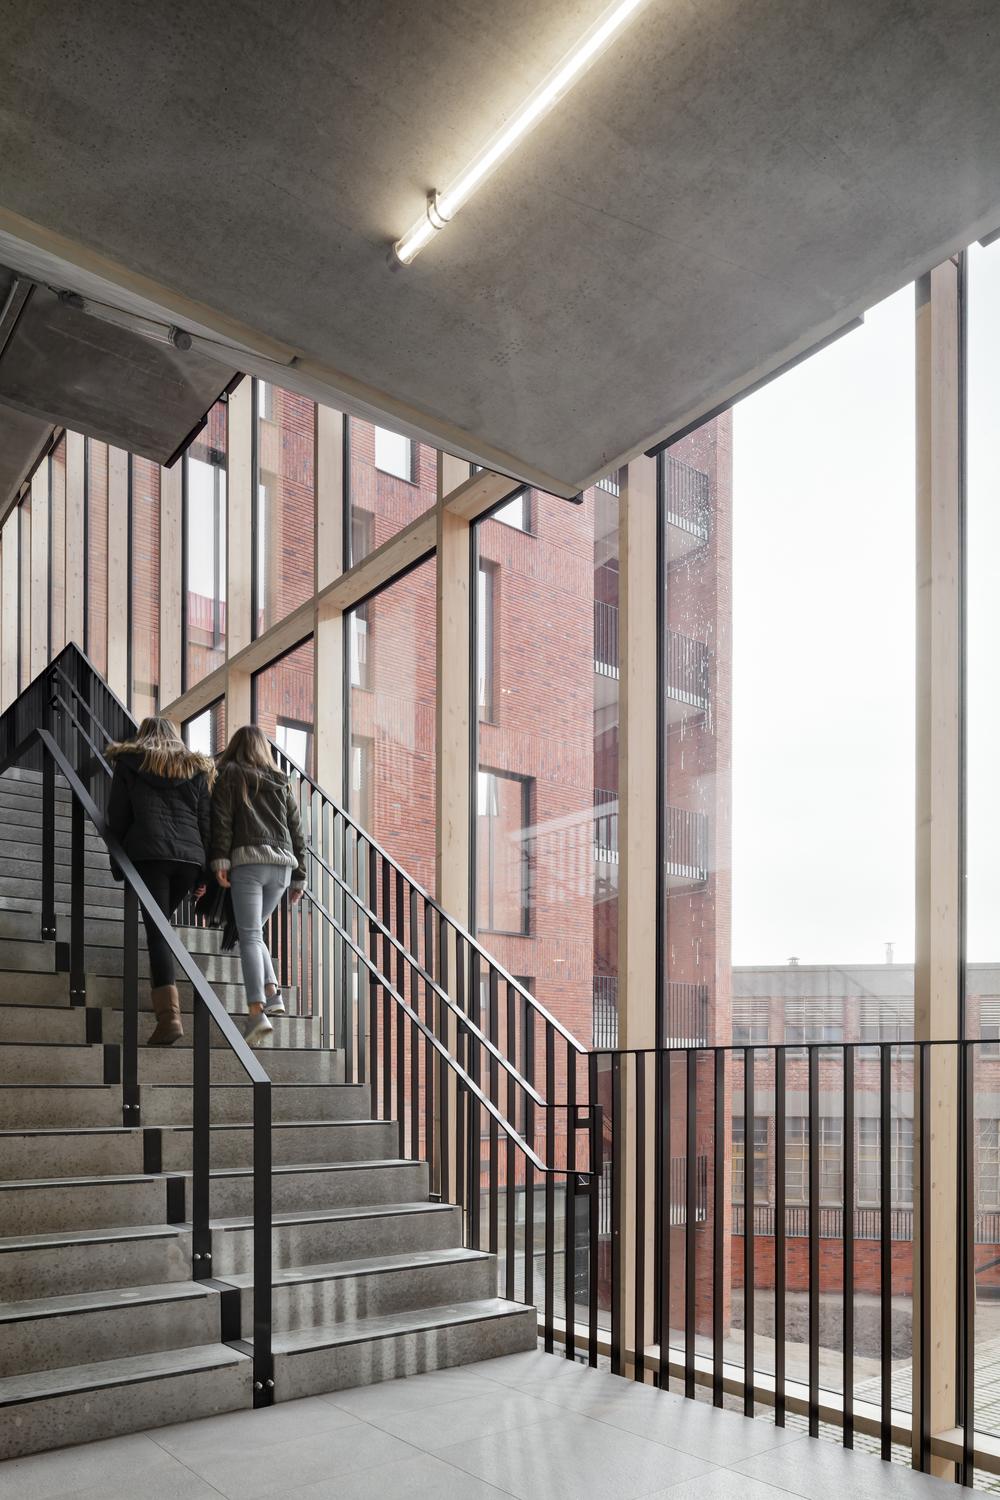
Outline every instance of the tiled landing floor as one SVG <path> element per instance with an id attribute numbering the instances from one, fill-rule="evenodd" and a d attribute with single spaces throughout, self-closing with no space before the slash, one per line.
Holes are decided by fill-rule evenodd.
<path id="1" fill-rule="evenodd" d="M 510 1500 L 786 1500 L 790 1496 L 821 1500 L 945 1500 L 942 1483 L 872 1458 L 658 1391 L 536 1351 L 465 1367 L 276 1406 L 269 1411 L 236 1413 L 0 1464 L 0 1500 L 250 1500 Z"/>

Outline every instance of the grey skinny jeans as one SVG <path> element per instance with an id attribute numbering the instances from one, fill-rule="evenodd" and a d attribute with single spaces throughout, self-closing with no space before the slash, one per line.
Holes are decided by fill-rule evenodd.
<path id="1" fill-rule="evenodd" d="M 230 872 L 233 907 L 239 938 L 240 953 L 244 984 L 248 1006 L 256 1003 L 265 1004 L 265 984 L 277 984 L 271 956 L 263 937 L 262 928 L 265 921 L 271 916 L 291 882 L 292 871 L 289 867 L 269 864 L 249 864 L 233 867 Z"/>

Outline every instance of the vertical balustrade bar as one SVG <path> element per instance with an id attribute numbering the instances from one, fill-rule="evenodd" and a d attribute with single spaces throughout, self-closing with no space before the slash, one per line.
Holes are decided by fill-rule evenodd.
<path id="1" fill-rule="evenodd" d="M 211 1135 L 211 1074 L 210 1017 L 205 1003 L 195 990 L 193 1021 L 194 1028 L 193 1049 L 192 1144 L 192 1254 L 196 1257 L 194 1274 L 196 1280 L 212 1276 L 211 1262 L 210 1205 Z"/>
<path id="2" fill-rule="evenodd" d="M 480 1105 L 476 1096 L 469 1093 L 469 1134 L 468 1147 L 470 1171 L 470 1219 L 474 1248 L 482 1248 L 481 1222 L 482 1218 L 482 1134 Z M 469 974 L 466 1001 L 467 1011 L 478 1016 L 481 1012 L 481 981 L 479 953 L 469 944 L 468 949 L 468 966 Z M 480 1044 L 462 1027 L 464 1042 L 468 1061 L 467 1071 L 475 1084 L 481 1085 L 482 1077 Z"/>
<path id="3" fill-rule="evenodd" d="M 692 1400 L 695 1396 L 696 1296 L 697 1148 L 696 1130 L 697 1122 L 697 1052 L 689 1048 L 686 1053 L 686 1095 L 685 1234 L 685 1396 Z"/>
<path id="4" fill-rule="evenodd" d="M 755 1285 L 753 1163 L 753 1144 L 755 1137 L 754 1065 L 755 1055 L 753 1047 L 745 1047 L 744 1052 L 744 1251 L 743 1279 L 744 1315 L 744 1389 L 743 1396 L 744 1414 L 751 1418 L 754 1414 L 755 1336 Z"/>
<path id="5" fill-rule="evenodd" d="M 515 1300 L 516 1294 L 515 1260 L 516 1194 L 516 1163 L 515 1146 L 511 1135 L 506 1133 L 506 1212 L 505 1216 L 506 1264 L 505 1274 L 506 1296 L 509 1300 Z M 516 1040 L 516 1009 L 513 985 L 508 981 L 506 985 L 506 1016 L 507 1036 L 506 1055 L 513 1060 Z M 517 1094 L 513 1068 L 507 1073 L 507 1120 L 516 1127 L 517 1117 Z"/>
<path id="6" fill-rule="evenodd" d="M 774 1052 L 774 1343 L 774 1421 L 776 1428 L 785 1426 L 785 1281 L 787 1270 L 785 1238 L 787 1227 L 785 1209 L 785 1153 L 786 1149 L 785 1126 L 785 1047 L 775 1047 Z"/>
<path id="7" fill-rule="evenodd" d="M 716 1407 L 723 1407 L 724 1276 L 725 1220 L 725 1108 L 726 1051 L 717 1047 L 714 1052 L 713 1127 L 713 1291 L 712 1295 L 713 1403 Z"/>
<path id="8" fill-rule="evenodd" d="M 423 1156 L 428 1162 L 431 1175 L 431 1191 L 442 1201 L 446 1201 L 441 1185 L 441 1161 L 432 1146 L 434 1136 L 435 1102 L 436 1053 L 428 1036 L 424 1046 L 424 1147 Z M 441 954 L 435 966 L 434 937 L 435 926 L 433 907 L 425 899 L 424 906 L 424 959 L 426 972 L 433 978 L 437 975 L 440 983 Z M 435 995 L 433 985 L 429 982 L 424 985 L 425 1023 L 429 1032 L 435 1033 Z"/>
<path id="9" fill-rule="evenodd" d="M 47 749 L 42 749 L 42 878 L 40 935 L 43 940 L 54 941 L 57 935 L 55 908 L 55 772 L 52 758 Z"/>
<path id="10" fill-rule="evenodd" d="M 524 1280 L 524 1302 L 529 1305 L 534 1304 L 534 1166 L 528 1159 L 525 1166 Z M 523 1008 L 522 1028 L 524 1075 L 527 1082 L 534 1085 L 534 1012 L 526 999 L 522 1002 Z M 535 1102 L 528 1096 L 525 1103 L 525 1140 L 535 1150 Z"/>
<path id="11" fill-rule="evenodd" d="M 919 1141 L 917 1186 L 919 1195 L 919 1283 L 914 1290 L 919 1299 L 919 1362 L 918 1415 L 919 1425 L 918 1454 L 920 1471 L 929 1473 L 931 1453 L 931 1348 L 930 1325 L 932 1258 L 931 1209 L 931 1150 L 929 1118 L 931 1047 L 918 1044 L 914 1082 L 917 1095 L 917 1115 L 920 1130 Z"/>
<path id="12" fill-rule="evenodd" d="M 273 1404 L 274 1394 L 272 1351 L 272 1107 L 270 1082 L 253 1083 L 253 1247 L 254 1405 L 261 1406 Z"/>
<path id="13" fill-rule="evenodd" d="M 497 1255 L 499 1246 L 498 1231 L 499 1196 L 499 1127 L 496 1118 L 491 1114 L 489 1124 L 489 1246 L 491 1254 Z M 499 1039 L 499 981 L 496 967 L 490 963 L 488 978 L 488 1035 L 495 1048 Z M 497 1107 L 500 1103 L 499 1080 L 499 1064 L 496 1055 L 491 1052 L 489 1060 L 489 1100 Z M 509 1197 L 505 1203 L 505 1210 L 509 1212 Z"/>
<path id="14" fill-rule="evenodd" d="M 844 1109 L 843 1142 L 844 1172 L 844 1208 L 842 1220 L 843 1306 L 842 1314 L 843 1344 L 842 1357 L 843 1445 L 848 1449 L 854 1447 L 854 1347 L 855 1327 L 854 1304 L 854 1207 L 856 1194 L 855 1179 L 855 1048 L 845 1045 L 843 1057 L 843 1087 Z"/>
<path id="15" fill-rule="evenodd" d="M 122 1119 L 125 1126 L 137 1126 L 140 1122 L 138 1072 L 138 954 L 139 950 L 138 917 L 139 908 L 136 893 L 131 884 L 125 881 L 123 895 L 123 972 L 122 989 L 123 1005 L 122 1028 Z"/>
<path id="16" fill-rule="evenodd" d="M 439 1184 L 441 1202 L 451 1202 L 450 1155 L 451 1108 L 450 1103 L 449 1071 L 444 1057 L 438 1054 L 438 1073 L 437 1096 L 440 1111 L 439 1144 L 440 1179 Z M 444 914 L 438 917 L 438 983 L 444 995 L 449 993 L 449 936 Z M 449 1011 L 442 998 L 436 1001 L 436 1035 L 449 1051 Z M 437 1118 L 431 1103 L 430 1116 L 432 1122 Z M 431 1083 L 431 1071 L 428 1067 L 428 1088 Z"/>
<path id="17" fill-rule="evenodd" d="M 891 1432 L 892 1322 L 892 1262 L 891 1239 L 892 1193 L 891 1160 L 891 1044 L 880 1043 L 880 1121 L 879 1144 L 880 1194 L 880 1291 L 881 1457 L 891 1463 L 892 1436 Z"/>
<path id="18" fill-rule="evenodd" d="M 819 1242 L 820 1127 L 819 1120 L 819 1050 L 814 1044 L 808 1048 L 808 1184 L 809 1200 L 808 1223 L 809 1290 L 808 1297 L 808 1426 L 810 1436 L 819 1437 L 819 1283 L 820 1275 Z"/>
<path id="19" fill-rule="evenodd" d="M 644 1382 L 645 1316 L 646 1159 L 646 1078 L 645 1074 L 646 1052 L 640 1051 L 635 1054 L 635 1159 L 633 1187 L 635 1198 L 634 1231 L 635 1235 L 634 1340 L 633 1376 L 636 1381 Z"/>
<path id="20" fill-rule="evenodd" d="M 574 1360 L 576 1348 L 575 1328 L 576 1320 L 576 1300 L 575 1293 L 577 1238 L 576 1213 L 576 1180 L 577 1058 L 572 1043 L 566 1040 L 566 1159 L 565 1218 L 564 1296 L 565 1306 L 565 1354 L 567 1359 Z"/>
<path id="21" fill-rule="evenodd" d="M 976 1298 L 975 1275 L 975 1213 L 976 1195 L 975 1172 L 975 1064 L 977 1055 L 968 1041 L 957 1043 L 958 1053 L 960 1116 L 958 1135 L 960 1181 L 959 1264 L 959 1345 L 961 1361 L 959 1418 L 962 1428 L 963 1455 L 957 1476 L 962 1486 L 973 1487 L 975 1477 L 974 1456 L 975 1410 L 975 1308 Z"/>
<path id="22" fill-rule="evenodd" d="M 86 1004 L 85 931 L 85 876 L 84 857 L 85 853 L 83 808 L 75 795 L 72 800 L 71 817 L 71 907 L 70 930 L 70 992 L 71 1004 L 78 1006 Z"/>
<path id="23" fill-rule="evenodd" d="M 622 1231 L 625 1207 L 624 1166 L 622 1148 L 623 1116 L 622 1081 L 622 1054 L 617 1051 L 612 1054 L 611 1068 L 612 1154 L 612 1217 L 610 1230 L 611 1282 L 611 1373 L 624 1375 L 623 1307 L 622 1286 Z"/>
<path id="24" fill-rule="evenodd" d="M 599 1055 L 592 1051 L 588 1057 L 588 1085 L 591 1110 L 591 1174 L 588 1225 L 588 1361 L 590 1367 L 597 1367 L 598 1353 L 599 1278 L 598 1253 L 600 1218 L 600 1184 L 603 1173 L 603 1116 L 597 1104 L 599 1093 Z"/>
<path id="25" fill-rule="evenodd" d="M 660 1170 L 658 1192 L 660 1203 L 660 1263 L 658 1269 L 660 1326 L 658 1332 L 659 1354 L 659 1384 L 661 1389 L 669 1391 L 669 1365 L 671 1326 L 671 1260 L 673 1219 L 672 1206 L 671 1109 L 671 1052 L 659 1048 L 657 1056 L 660 1073 L 659 1106 Z"/>
<path id="26" fill-rule="evenodd" d="M 345 1053 L 345 1081 L 352 1081 L 355 1075 L 353 1026 L 347 1026 L 347 988 L 343 971 L 347 949 L 343 939 L 335 936 L 331 947 L 329 924 L 323 922 L 316 930 L 323 935 L 318 947 L 317 961 L 320 967 L 321 983 L 316 997 L 320 1006 L 321 1017 L 320 1034 L 322 1048 L 341 1046 Z M 331 865 L 347 882 L 347 873 L 343 847 L 344 823 L 324 797 L 319 805 L 320 848 L 325 863 Z M 350 905 L 338 889 L 334 888 L 334 914 L 339 916 L 345 931 L 351 932 L 352 916 Z M 330 910 L 330 878 L 324 868 L 319 885 L 324 909 Z M 332 1006 L 334 995 L 341 996 L 341 1004 L 334 1013 Z M 331 985 L 331 963 L 339 981 Z M 320 922 L 319 913 L 314 912 L 316 922 Z"/>
<path id="27" fill-rule="evenodd" d="M 555 1120 L 553 1099 L 555 1082 L 555 1036 L 553 1026 L 545 1019 L 545 1059 L 546 1155 L 544 1252 L 545 1274 L 544 1303 L 544 1347 L 547 1353 L 553 1351 L 554 1309 L 554 1223 L 555 1211 L 554 1172 L 555 1150 Z"/>

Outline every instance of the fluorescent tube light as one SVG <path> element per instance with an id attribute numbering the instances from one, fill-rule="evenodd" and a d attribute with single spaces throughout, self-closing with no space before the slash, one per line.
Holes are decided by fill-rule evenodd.
<path id="1" fill-rule="evenodd" d="M 101 321 L 138 334 L 153 341 L 171 346 L 184 352 L 192 348 L 192 336 L 185 330 L 99 302 L 70 291 L 62 291 L 59 297 L 65 304 Z"/>
<path id="2" fill-rule="evenodd" d="M 392 246 L 392 260 L 398 265 L 409 265 L 420 251 L 452 218 L 473 193 L 511 152 L 520 141 L 572 86 L 644 4 L 647 0 L 618 0 L 597 21 L 482 150 L 445 191 L 430 193 L 424 215 Z"/>

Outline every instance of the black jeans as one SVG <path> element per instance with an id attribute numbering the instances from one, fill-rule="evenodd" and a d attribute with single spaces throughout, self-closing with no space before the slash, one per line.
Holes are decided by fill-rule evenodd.
<path id="1" fill-rule="evenodd" d="M 135 860 L 136 869 L 164 914 L 170 919 L 182 900 L 198 882 L 201 872 L 195 864 L 158 860 Z M 157 988 L 175 983 L 175 966 L 172 953 L 154 923 L 143 908 L 143 916 L 147 937 L 152 986 Z"/>

